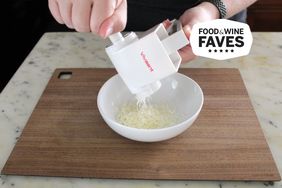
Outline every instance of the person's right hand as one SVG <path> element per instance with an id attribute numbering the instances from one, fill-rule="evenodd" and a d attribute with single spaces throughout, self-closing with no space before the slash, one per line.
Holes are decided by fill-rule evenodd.
<path id="1" fill-rule="evenodd" d="M 126 0 L 48 0 L 50 10 L 53 16 L 59 23 L 67 25 L 67 27 L 72 28 L 79 32 L 92 32 L 101 36 L 105 38 L 114 33 L 121 31 L 125 28 L 127 19 L 127 4 Z"/>

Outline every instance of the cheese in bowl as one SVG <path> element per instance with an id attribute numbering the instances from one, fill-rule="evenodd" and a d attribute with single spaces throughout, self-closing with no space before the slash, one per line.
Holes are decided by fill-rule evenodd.
<path id="1" fill-rule="evenodd" d="M 202 108 L 204 100 L 203 92 L 198 84 L 190 78 L 180 73 L 176 73 L 166 78 L 161 80 L 161 88 L 150 96 L 150 101 L 149 105 L 140 107 L 136 101 L 136 96 L 131 93 L 119 75 L 114 76 L 104 83 L 98 94 L 97 103 L 98 109 L 103 119 L 110 128 L 117 133 L 122 136 L 132 140 L 144 142 L 154 142 L 166 140 L 174 137 L 180 134 L 189 128 L 197 118 Z"/>
<path id="2" fill-rule="evenodd" d="M 129 103 L 121 105 L 116 117 L 117 121 L 121 124 L 130 127 L 144 129 L 153 129 L 169 127 L 178 123 L 180 118 L 179 119 L 178 115 L 175 110 L 170 107 L 169 105 L 165 104 L 153 104 L 149 103 L 147 104 L 143 104 L 139 105 L 138 103 L 131 102 L 133 103 Z"/>

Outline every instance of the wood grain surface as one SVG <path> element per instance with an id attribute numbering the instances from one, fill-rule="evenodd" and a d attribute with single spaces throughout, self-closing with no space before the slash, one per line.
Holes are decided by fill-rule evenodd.
<path id="1" fill-rule="evenodd" d="M 97 93 L 104 82 L 117 72 L 112 69 L 57 69 L 53 75 L 32 114 L 23 132 L 2 171 L 3 174 L 10 175 L 56 176 L 71 177 L 119 178 L 130 179 L 164 179 L 187 180 L 242 180 L 265 181 L 277 181 L 281 179 L 247 93 L 245 86 L 237 69 L 183 69 L 179 71 L 192 78 L 202 87 L 205 98 L 204 106 L 196 122 L 182 134 L 172 139 L 156 143 L 144 143 L 132 141 L 122 137 L 111 130 L 102 119 L 97 108 L 96 101 Z M 65 71 L 72 72 L 72 77 L 68 79 L 59 79 L 58 75 Z"/>

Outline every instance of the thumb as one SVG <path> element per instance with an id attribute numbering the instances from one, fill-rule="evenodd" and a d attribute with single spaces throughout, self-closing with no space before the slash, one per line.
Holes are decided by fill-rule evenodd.
<path id="1" fill-rule="evenodd" d="M 189 25 L 185 25 L 183 28 L 183 30 L 185 34 L 188 39 L 189 40 L 190 40 L 190 36 L 192 31 L 192 26 Z"/>
<path id="2" fill-rule="evenodd" d="M 189 43 L 188 45 L 184 47 L 178 51 L 182 59 L 182 61 L 183 63 L 188 62 L 192 60 L 196 57 L 193 52 L 191 47 Z M 193 28 L 189 25 L 185 25 L 183 28 L 183 30 L 185 34 L 189 41 L 190 41 L 190 37 L 192 29 Z"/>
<path id="3" fill-rule="evenodd" d="M 121 4 L 117 7 L 112 16 L 106 19 L 101 25 L 98 34 L 104 38 L 105 38 L 114 33 L 122 31 L 125 28 L 127 20 L 127 5 L 126 0 L 123 0 Z"/>

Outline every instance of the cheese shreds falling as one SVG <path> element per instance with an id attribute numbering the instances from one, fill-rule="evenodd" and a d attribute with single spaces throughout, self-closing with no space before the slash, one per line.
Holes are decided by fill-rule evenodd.
<path id="1" fill-rule="evenodd" d="M 151 104 L 139 105 L 135 103 L 127 103 L 129 104 L 122 105 L 119 110 L 116 117 L 119 123 L 129 127 L 139 128 L 146 129 L 150 129 L 163 128 L 168 127 L 177 123 L 179 119 L 176 114 L 174 110 L 170 109 L 168 105 L 158 104 Z"/>

